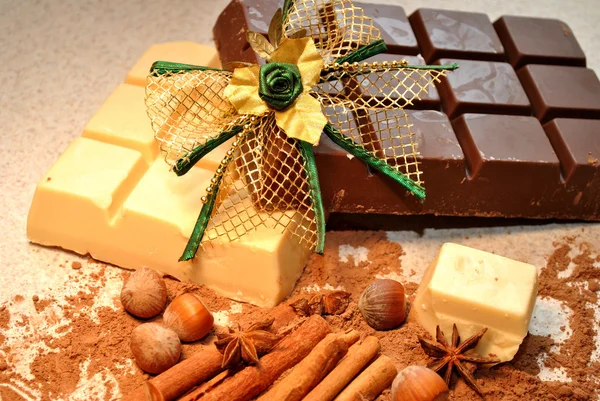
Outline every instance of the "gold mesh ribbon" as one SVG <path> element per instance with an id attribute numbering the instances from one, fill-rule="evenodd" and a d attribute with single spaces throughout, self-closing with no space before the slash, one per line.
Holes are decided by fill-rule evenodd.
<path id="1" fill-rule="evenodd" d="M 167 161 L 178 175 L 184 174 L 204 155 L 231 138 L 235 139 L 203 198 L 204 205 L 182 259 L 191 259 L 199 246 L 236 241 L 264 227 L 289 233 L 301 246 L 322 253 L 324 240 L 323 209 L 312 147 L 317 142 L 321 130 L 338 145 L 404 186 L 421 199 L 425 196 L 417 146 L 408 116 L 402 109 L 427 92 L 433 82 L 457 66 L 407 66 L 406 62 L 358 63 L 386 49 L 373 22 L 350 1 L 286 0 L 283 9 L 276 14 L 269 29 L 270 43 L 260 35 L 249 33 L 249 41 L 259 55 L 266 57 L 272 68 L 263 71 L 259 66 L 242 67 L 230 72 L 195 66 L 162 62 L 155 63 L 149 77 L 146 103 L 156 137 Z M 303 89 L 295 92 L 285 109 L 273 109 L 262 93 L 266 74 L 278 69 L 298 89 L 296 77 L 302 80 Z M 270 77 L 276 90 L 287 90 L 279 76 Z"/>

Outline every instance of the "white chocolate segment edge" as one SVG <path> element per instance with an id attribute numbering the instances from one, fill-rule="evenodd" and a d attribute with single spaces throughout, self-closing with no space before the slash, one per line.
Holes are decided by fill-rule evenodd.
<path id="1" fill-rule="evenodd" d="M 475 349 L 480 355 L 496 357 L 504 362 L 513 358 L 527 333 L 537 295 L 538 283 L 537 268 L 532 265 L 457 244 L 446 243 L 441 248 L 436 258 L 427 269 L 418 289 L 411 313 L 415 315 L 419 323 L 434 337 L 438 324 L 448 339 L 451 335 L 453 324 L 456 324 L 462 340 L 466 339 L 487 327 L 488 331 Z"/>

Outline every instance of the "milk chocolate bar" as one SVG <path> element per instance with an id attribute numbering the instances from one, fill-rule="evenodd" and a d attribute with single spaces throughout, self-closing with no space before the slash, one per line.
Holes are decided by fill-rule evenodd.
<path id="1" fill-rule="evenodd" d="M 407 30 L 406 15 L 400 6 L 383 6 L 368 4 L 364 14 L 372 16 L 388 46 L 388 51 L 373 58 L 378 61 L 407 58 L 411 64 L 419 51 L 426 63 L 439 64 L 458 62 L 460 67 L 436 83 L 436 88 L 395 113 L 407 113 L 415 134 L 427 197 L 422 203 L 394 182 L 369 168 L 323 137 L 315 152 L 325 206 L 332 216 L 394 215 L 478 216 L 512 218 L 543 218 L 600 220 L 600 81 L 593 71 L 585 68 L 585 57 L 568 25 L 561 21 L 536 18 L 504 16 L 493 22 L 484 14 L 420 8 L 407 18 L 413 30 Z M 241 26 L 266 34 L 270 17 L 280 5 L 278 1 L 232 0 L 213 29 L 222 62 L 240 61 L 263 63 L 245 41 L 245 31 L 232 30 L 231 18 L 241 22 Z M 387 94 L 364 87 L 361 96 L 384 98 Z M 387 33 L 400 31 L 386 28 L 389 23 L 406 32 L 395 36 Z M 358 116 L 348 113 L 350 119 L 374 118 L 374 114 Z M 361 219 L 362 228 L 371 228 L 367 219 Z M 417 51 L 411 46 L 413 36 L 417 43 Z M 388 138 L 380 138 L 382 150 Z M 402 44 L 399 36 L 405 37 L 406 42 Z"/>

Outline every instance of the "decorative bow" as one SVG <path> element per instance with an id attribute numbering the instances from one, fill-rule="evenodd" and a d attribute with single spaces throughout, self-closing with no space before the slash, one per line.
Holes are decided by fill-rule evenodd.
<path id="1" fill-rule="evenodd" d="M 167 160 L 177 175 L 184 175 L 204 156 L 221 144 L 232 141 L 202 200 L 204 204 L 181 260 L 192 260 L 201 244 L 234 241 L 261 227 L 287 230 L 301 245 L 322 254 L 324 248 L 325 224 L 321 193 L 312 146 L 317 145 L 322 133 L 351 154 L 400 184 L 420 199 L 425 197 L 414 136 L 407 116 L 402 109 L 428 90 L 429 86 L 447 71 L 457 68 L 457 64 L 409 66 L 406 61 L 358 63 L 372 56 L 385 51 L 386 47 L 370 18 L 348 0 L 285 0 L 283 8 L 274 15 L 269 28 L 269 40 L 257 33 L 248 32 L 248 41 L 259 56 L 267 60 L 262 66 L 237 63 L 233 72 L 205 67 L 159 61 L 153 64 L 146 90 L 146 102 L 155 135 Z"/>

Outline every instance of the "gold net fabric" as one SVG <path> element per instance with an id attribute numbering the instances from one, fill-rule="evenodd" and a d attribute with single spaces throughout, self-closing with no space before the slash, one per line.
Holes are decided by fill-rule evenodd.
<path id="1" fill-rule="evenodd" d="M 378 158 L 384 160 L 398 171 L 404 174 L 419 185 L 423 184 L 418 158 L 419 154 L 417 145 L 410 121 L 404 107 L 411 106 L 431 89 L 432 84 L 447 72 L 443 70 L 430 70 L 410 68 L 384 68 L 367 63 L 350 65 L 345 68 L 340 67 L 325 74 L 313 93 L 325 108 L 325 113 L 331 124 L 342 134 L 346 136 Z"/>
<path id="2" fill-rule="evenodd" d="M 318 231 L 307 167 L 298 140 L 288 137 L 276 124 L 273 110 L 259 116 L 241 115 L 223 94 L 230 81 L 233 73 L 200 68 L 196 70 L 164 70 L 151 73 L 146 92 L 147 108 L 156 137 L 167 162 L 172 166 L 182 161 L 190 161 L 190 154 L 199 149 L 210 150 L 222 133 L 239 130 L 227 155 L 217 170 L 204 200 L 206 207 L 214 200 L 213 209 L 204 207 L 198 221 L 210 211 L 202 237 L 202 245 L 236 241 L 261 227 L 288 232 L 309 249 L 314 249 L 322 237 Z M 443 68 L 401 67 L 403 62 L 336 64 L 337 60 L 365 47 L 380 40 L 380 33 L 371 20 L 349 0 L 296 0 L 292 5 L 283 21 L 283 33 L 288 37 L 305 31 L 312 38 L 326 64 L 319 83 L 307 92 L 321 103 L 323 113 L 336 132 L 327 129 L 328 134 L 338 136 L 347 150 L 360 150 L 361 159 L 375 165 L 381 160 L 419 185 L 423 185 L 416 139 L 404 107 L 410 106 L 431 88 L 432 83 L 447 73 Z"/>
<path id="3" fill-rule="evenodd" d="M 223 161 L 213 180 L 220 183 L 211 217 L 204 233 L 202 245 L 235 241 L 247 234 L 262 227 L 288 232 L 309 249 L 313 249 L 317 236 L 315 218 L 302 156 L 295 140 L 289 138 L 276 126 L 273 112 L 261 118 L 237 114 L 236 110 L 223 93 L 232 73 L 220 71 L 182 71 L 163 74 L 151 74 L 146 89 L 147 108 L 157 140 L 168 164 L 173 166 L 196 148 L 237 126 L 246 127 L 236 138 L 229 154 Z"/>
<path id="4" fill-rule="evenodd" d="M 170 72 L 160 75 L 151 73 L 146 89 L 146 106 L 156 138 L 168 164 L 172 166 L 180 159 L 200 145 L 237 125 L 243 124 L 247 117 L 239 114 L 223 94 L 224 89 L 229 83 L 231 76 L 231 72 L 210 70 L 204 71 Z"/>
<path id="5" fill-rule="evenodd" d="M 380 31 L 374 26 L 371 18 L 366 16 L 361 8 L 354 7 L 350 0 L 334 0 L 330 1 L 318 0 L 296 0 L 289 11 L 283 27 L 285 34 L 289 37 L 296 32 L 306 29 L 307 35 L 312 37 L 325 62 L 331 62 L 359 49 L 360 47 L 380 39 Z"/>
<path id="6" fill-rule="evenodd" d="M 309 249 L 313 249 L 317 238 L 316 226 L 311 197 L 303 160 L 296 141 L 287 137 L 276 125 L 273 112 L 260 119 L 246 131 L 229 164 L 223 175 L 217 196 L 216 203 L 204 236 L 203 242 L 219 243 L 237 240 L 248 233 L 261 227 L 276 229 L 282 232 L 287 231 Z"/>

